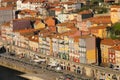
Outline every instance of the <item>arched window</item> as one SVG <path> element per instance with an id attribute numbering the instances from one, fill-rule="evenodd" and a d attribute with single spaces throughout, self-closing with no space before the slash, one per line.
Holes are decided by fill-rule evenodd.
<path id="1" fill-rule="evenodd" d="M 80 74 L 81 72 L 81 71 L 80 67 L 77 67 L 77 73 Z"/>

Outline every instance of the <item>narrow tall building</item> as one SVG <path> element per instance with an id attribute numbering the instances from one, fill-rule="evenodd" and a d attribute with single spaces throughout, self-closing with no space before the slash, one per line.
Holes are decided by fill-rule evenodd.
<path id="1" fill-rule="evenodd" d="M 10 21 L 14 19 L 14 11 L 12 7 L 0 7 L 0 24 Z"/>

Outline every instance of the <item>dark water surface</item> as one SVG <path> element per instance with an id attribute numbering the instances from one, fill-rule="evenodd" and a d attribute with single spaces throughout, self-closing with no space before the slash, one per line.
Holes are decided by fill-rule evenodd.
<path id="1" fill-rule="evenodd" d="M 23 74 L 24 74 L 24 73 L 10 69 L 2 66 L 0 66 L 0 80 L 29 80 L 21 77 L 18 76 Z"/>

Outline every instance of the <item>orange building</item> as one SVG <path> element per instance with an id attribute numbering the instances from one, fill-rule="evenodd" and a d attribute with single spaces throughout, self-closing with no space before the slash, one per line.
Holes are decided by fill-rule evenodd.
<path id="1" fill-rule="evenodd" d="M 55 21 L 54 17 L 47 17 L 44 21 L 47 25 L 48 27 L 55 26 Z"/>

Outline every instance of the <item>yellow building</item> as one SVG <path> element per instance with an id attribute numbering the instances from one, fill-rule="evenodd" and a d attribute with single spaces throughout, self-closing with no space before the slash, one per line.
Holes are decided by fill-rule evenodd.
<path id="1" fill-rule="evenodd" d="M 86 64 L 96 63 L 97 62 L 96 51 L 96 42 L 95 44 L 96 40 L 95 37 L 89 36 L 84 36 L 80 38 L 79 41 L 79 50 L 80 54 L 79 52 L 80 56 L 80 63 L 88 63 Z"/>
<path id="2" fill-rule="evenodd" d="M 107 33 L 106 28 L 108 26 L 97 26 L 95 27 L 90 27 L 89 29 L 91 34 L 97 36 L 95 37 L 106 38 L 107 37 Z"/>
<path id="3" fill-rule="evenodd" d="M 41 29 L 45 28 L 45 24 L 40 21 L 41 20 L 36 20 L 34 24 L 34 28 L 37 29 Z"/>
<path id="4" fill-rule="evenodd" d="M 116 53 L 115 59 L 116 57 L 116 66 L 117 64 L 120 68 L 120 44 L 118 50 L 117 49 L 115 53 Z"/>
<path id="5" fill-rule="evenodd" d="M 101 54 L 102 62 L 103 65 L 107 66 L 109 62 L 108 52 L 108 48 L 112 48 L 111 47 L 116 45 L 119 41 L 119 40 L 105 39 L 104 38 L 101 42 L 101 47 L 100 45 L 101 50 Z"/>
<path id="6" fill-rule="evenodd" d="M 34 51 L 38 52 L 38 42 L 39 40 L 38 35 L 33 36 L 35 35 L 29 37 L 29 48 Z"/>
<path id="7" fill-rule="evenodd" d="M 58 33 L 62 33 L 67 32 L 71 30 L 70 27 L 74 27 L 74 24 L 73 23 L 65 22 L 63 23 L 57 24 L 57 29 Z"/>
<path id="8" fill-rule="evenodd" d="M 119 21 L 120 19 L 120 6 L 114 5 L 115 6 L 111 6 L 111 20 L 113 24 Z"/>
<path id="9" fill-rule="evenodd" d="M 89 18 L 84 20 L 84 23 L 83 24 L 85 23 L 86 24 L 86 27 L 88 26 L 88 27 L 99 26 L 99 25 L 106 25 L 106 26 L 111 26 L 111 16 L 108 15 L 104 15 L 104 16 L 95 16 L 95 17 Z M 88 22 L 89 24 L 86 24 Z M 86 23 L 85 23 L 86 22 Z"/>

